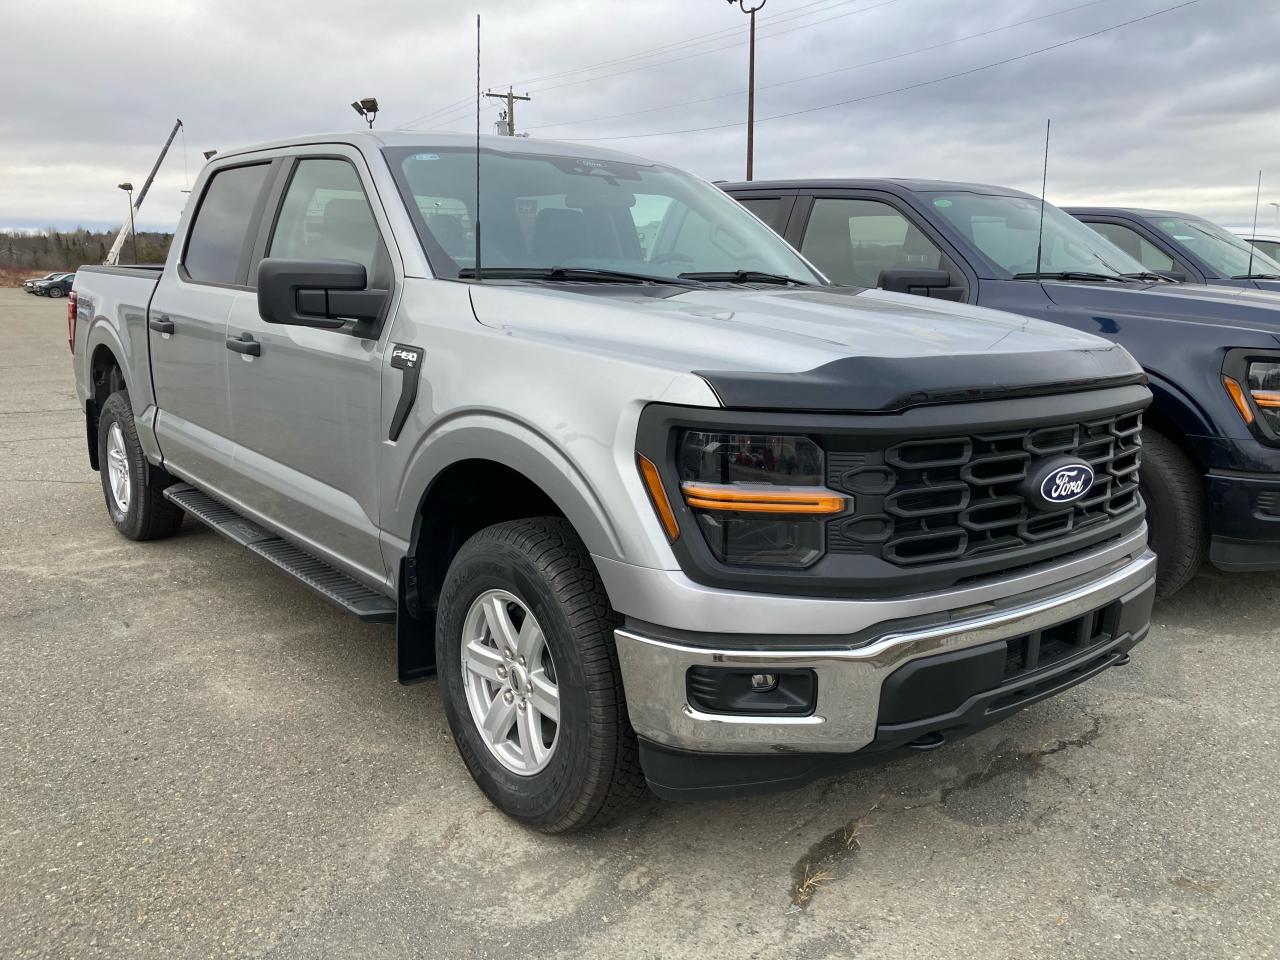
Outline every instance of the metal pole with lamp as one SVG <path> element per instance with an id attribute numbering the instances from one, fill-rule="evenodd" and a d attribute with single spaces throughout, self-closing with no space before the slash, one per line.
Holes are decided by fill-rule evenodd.
<path id="1" fill-rule="evenodd" d="M 738 5 L 742 11 L 750 16 L 749 79 L 748 102 L 747 135 L 746 180 L 750 182 L 753 178 L 755 76 L 756 22 L 756 13 L 764 7 L 768 0 L 759 0 L 753 5 L 748 6 L 748 0 L 728 0 L 729 3 Z"/>
<path id="2" fill-rule="evenodd" d="M 129 217 L 130 233 L 134 264 L 139 263 L 136 238 L 136 231 L 134 219 L 134 209 L 132 193 L 133 187 L 131 182 L 118 183 L 118 188 L 126 192 L 128 198 L 129 208 Z"/>

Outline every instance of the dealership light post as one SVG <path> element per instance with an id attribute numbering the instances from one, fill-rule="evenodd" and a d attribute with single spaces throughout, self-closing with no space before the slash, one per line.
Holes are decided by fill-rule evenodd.
<path id="1" fill-rule="evenodd" d="M 136 238 L 136 232 L 134 220 L 134 208 L 132 195 L 133 187 L 131 182 L 118 183 L 118 188 L 126 192 L 128 198 L 130 222 L 130 232 L 134 263 L 138 263 L 138 256 Z"/>
<path id="2" fill-rule="evenodd" d="M 749 79 L 747 129 L 746 179 L 750 182 L 753 178 L 754 101 L 755 97 L 755 59 L 756 37 L 756 13 L 764 7 L 768 0 L 759 0 L 752 5 L 746 0 L 728 0 L 729 3 L 738 5 L 742 11 L 750 16 Z"/>

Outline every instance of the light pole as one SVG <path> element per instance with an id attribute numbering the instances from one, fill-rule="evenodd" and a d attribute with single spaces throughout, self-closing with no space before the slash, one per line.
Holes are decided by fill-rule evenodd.
<path id="1" fill-rule="evenodd" d="M 131 182 L 118 183 L 118 188 L 126 192 L 128 197 L 130 224 L 130 232 L 134 261 L 135 265 L 139 262 L 138 257 L 134 219 L 134 209 L 132 197 L 133 186 Z"/>
<path id="2" fill-rule="evenodd" d="M 757 0 L 753 5 L 747 0 L 728 0 L 729 3 L 738 5 L 742 11 L 750 16 L 749 80 L 748 101 L 747 134 L 746 180 L 750 182 L 753 178 L 754 105 L 755 85 L 756 13 L 764 7 L 768 0 Z"/>

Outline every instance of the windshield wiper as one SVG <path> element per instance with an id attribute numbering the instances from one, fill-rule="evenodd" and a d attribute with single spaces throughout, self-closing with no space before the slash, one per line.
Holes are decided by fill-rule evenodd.
<path id="1" fill-rule="evenodd" d="M 1125 273 L 1123 277 L 1139 280 L 1150 280 L 1160 282 L 1177 283 L 1180 282 L 1171 277 L 1149 271 L 1143 271 L 1143 272 Z"/>
<path id="2" fill-rule="evenodd" d="M 481 277 L 491 279 L 568 280 L 568 281 L 642 284 L 646 283 L 685 286 L 693 286 L 688 280 L 605 269 L 578 267 L 481 267 Z M 464 268 L 458 271 L 458 278 L 476 279 L 475 268 Z"/>
<path id="3" fill-rule="evenodd" d="M 776 284 L 808 286 L 813 284 L 786 275 L 750 270 L 689 272 L 678 274 L 681 279 L 705 282 L 757 283 L 772 283 Z"/>
<path id="4" fill-rule="evenodd" d="M 1028 272 L 1015 274 L 1012 279 L 1019 280 L 1039 280 L 1046 279 L 1070 281 L 1111 282 L 1127 283 L 1132 281 L 1128 277 L 1118 274 L 1106 274 L 1084 271 L 1061 271 L 1059 272 Z"/>
<path id="5" fill-rule="evenodd" d="M 1272 273 L 1253 273 L 1251 274 L 1237 275 L 1230 278 L 1236 280 L 1250 280 L 1257 279 L 1280 280 L 1280 275 Z"/>

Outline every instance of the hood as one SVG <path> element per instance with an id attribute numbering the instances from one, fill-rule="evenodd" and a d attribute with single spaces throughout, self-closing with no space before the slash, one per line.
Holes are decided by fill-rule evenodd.
<path id="1" fill-rule="evenodd" d="M 1251 288 L 1192 284 L 1153 284 L 1149 286 L 1045 281 L 1042 285 L 1047 297 L 1057 305 L 1096 311 L 1101 332 L 1115 332 L 1107 329 L 1108 316 L 1152 318 L 1162 322 L 1208 326 L 1280 340 L 1280 295 Z"/>
<path id="2" fill-rule="evenodd" d="M 1115 343 L 1057 325 L 1006 313 L 944 301 L 857 288 L 755 288 L 708 286 L 699 288 L 487 283 L 471 286 L 473 307 L 479 322 L 521 336 L 703 376 L 727 405 L 767 408 L 881 411 L 922 403 L 1080 389 L 1112 382 L 1142 382 L 1141 367 Z"/>

